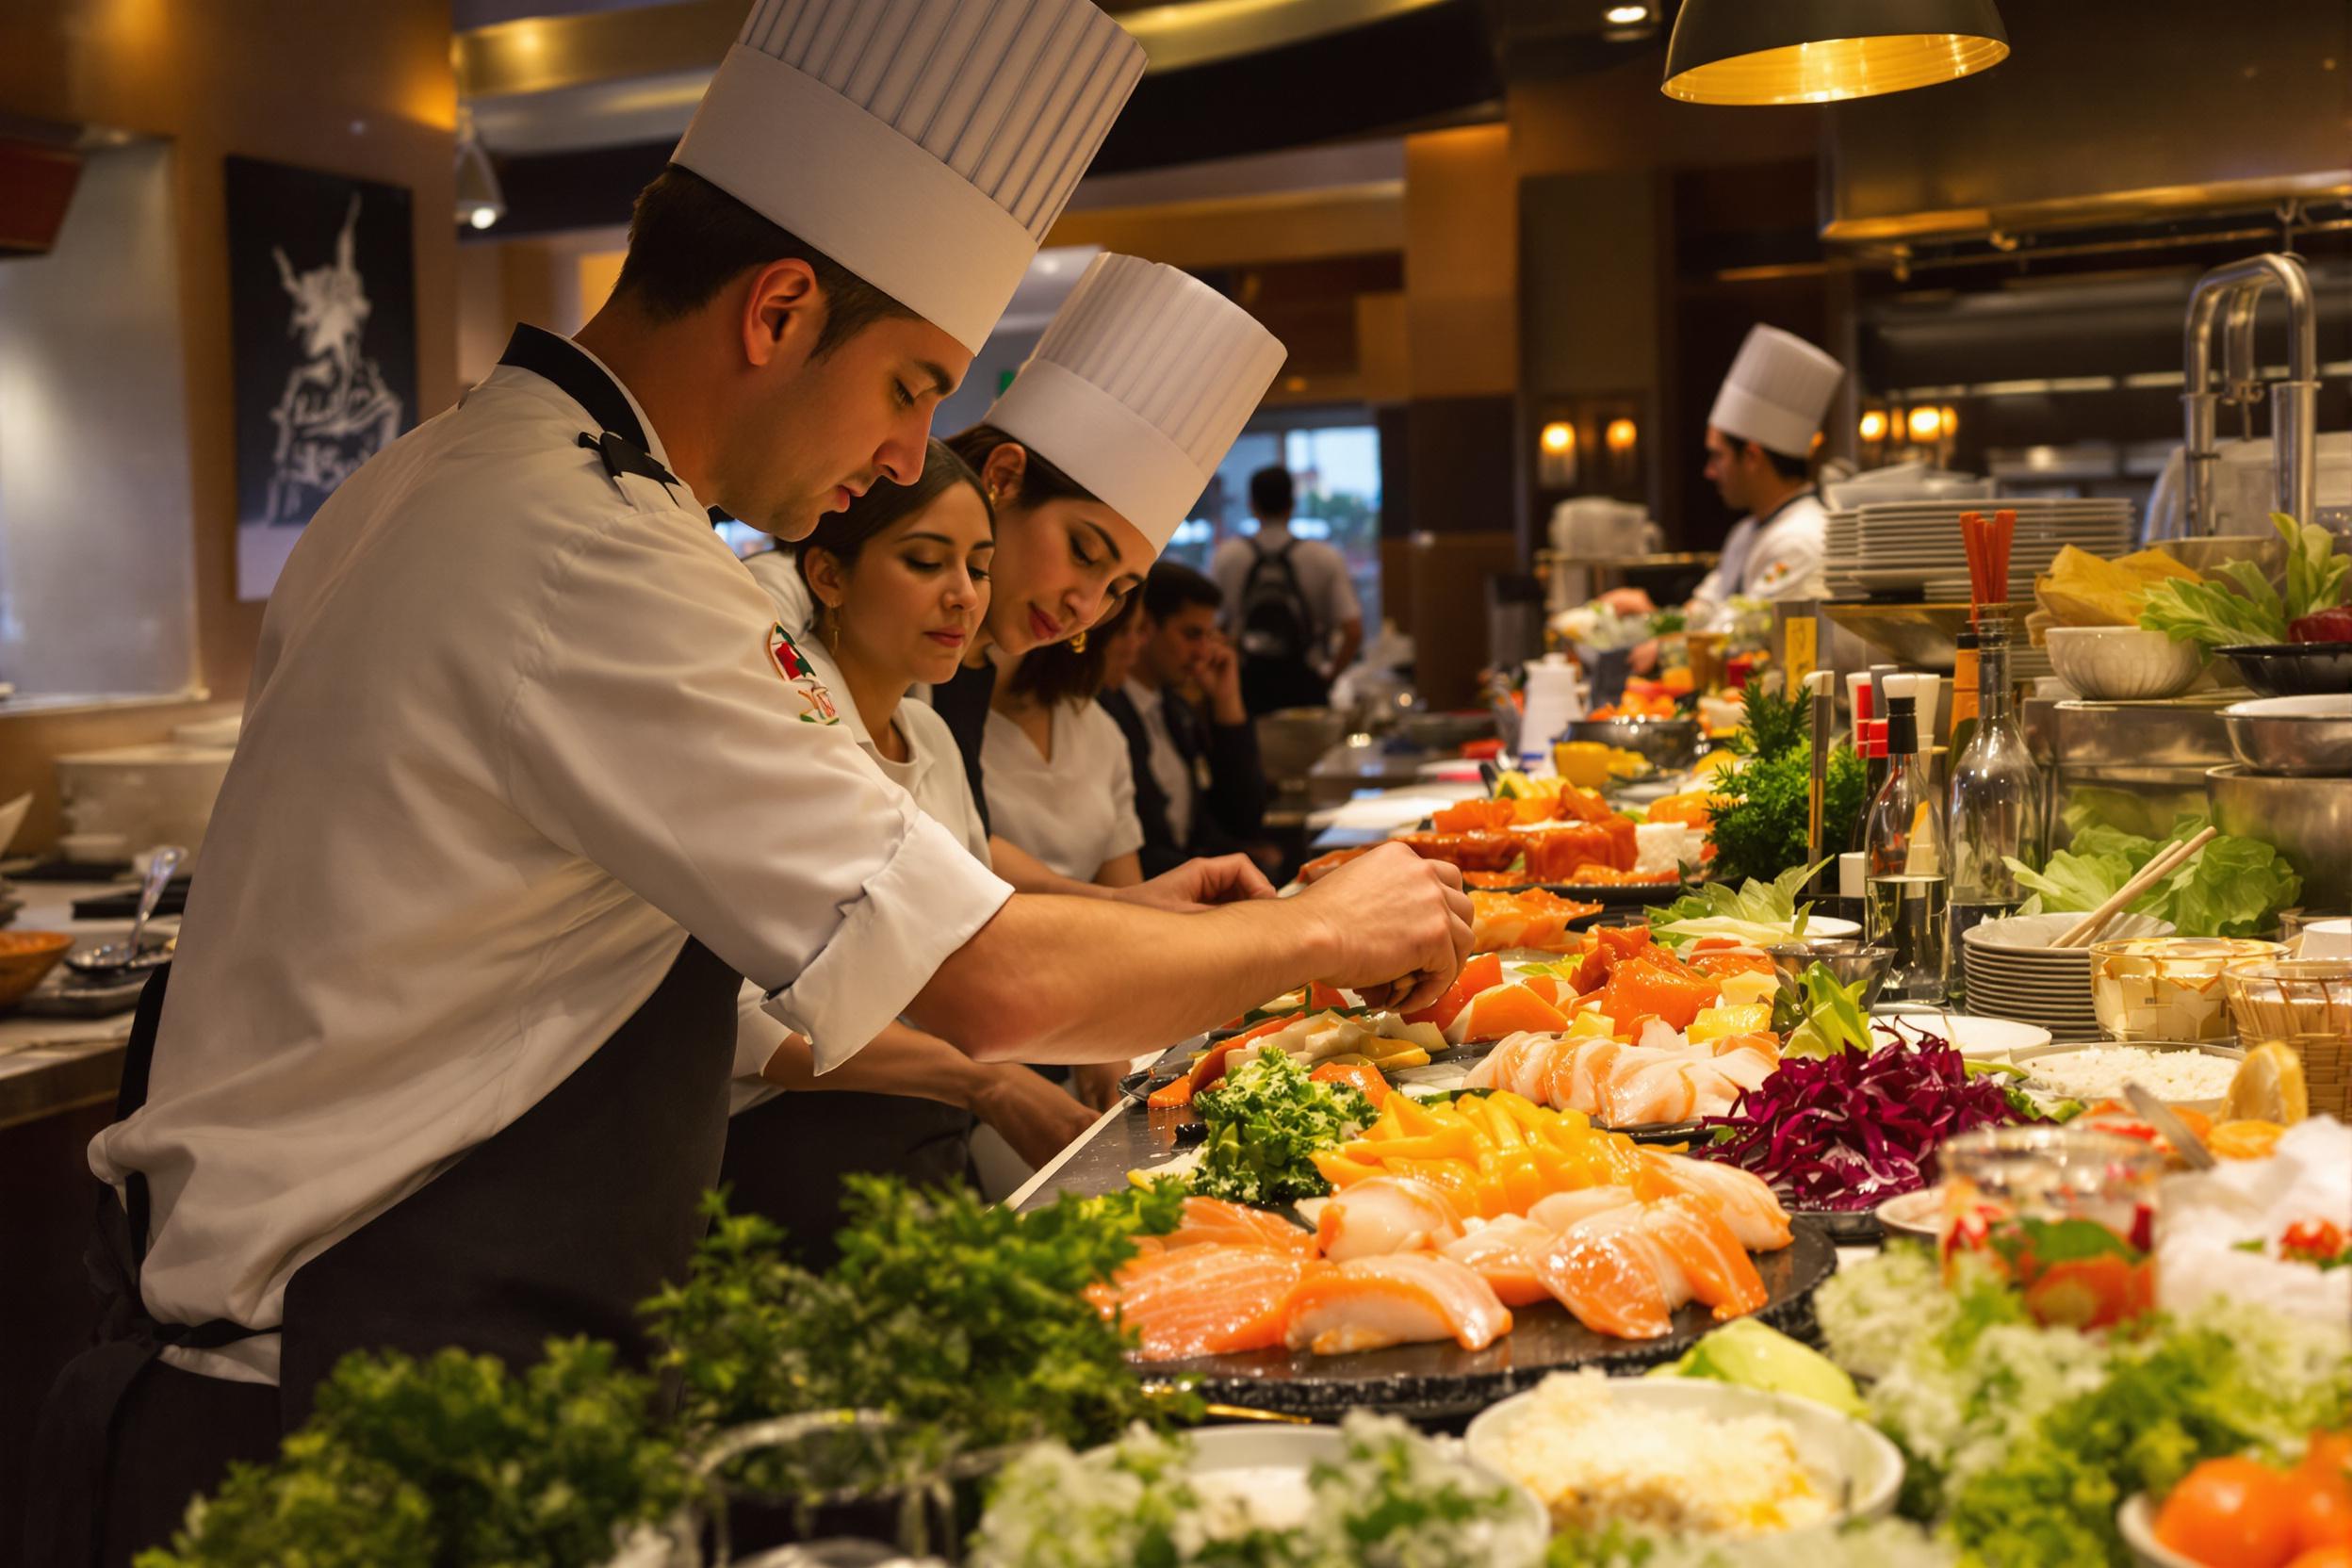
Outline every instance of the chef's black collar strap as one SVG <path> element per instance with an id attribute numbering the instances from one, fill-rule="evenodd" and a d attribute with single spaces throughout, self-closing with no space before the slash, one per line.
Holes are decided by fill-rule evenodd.
<path id="1" fill-rule="evenodd" d="M 647 477 L 667 487 L 677 484 L 676 477 L 649 454 L 647 434 L 628 399 L 612 377 L 568 339 L 527 324 L 517 324 L 499 361 L 539 374 L 581 405 L 597 423 L 602 433 L 580 433 L 578 444 L 597 453 L 609 475 L 616 481 L 627 472 Z"/>

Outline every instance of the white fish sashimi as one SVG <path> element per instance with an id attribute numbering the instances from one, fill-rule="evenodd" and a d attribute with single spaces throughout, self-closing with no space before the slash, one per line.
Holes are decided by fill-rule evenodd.
<path id="1" fill-rule="evenodd" d="M 1285 1306 L 1284 1342 L 1293 1349 L 1310 1349 L 1317 1355 L 1346 1354 L 1400 1344 L 1452 1339 L 1465 1350 L 1480 1350 L 1511 1330 L 1511 1315 L 1480 1275 L 1462 1263 L 1426 1252 L 1364 1259 L 1340 1264 L 1302 1282 Z"/>
<path id="2" fill-rule="evenodd" d="M 1753 1173 L 1733 1166 L 1678 1155 L 1658 1154 L 1656 1169 L 1677 1190 L 1705 1201 L 1722 1216 L 1742 1246 L 1753 1250 L 1774 1250 L 1790 1245 L 1794 1236 L 1788 1215 L 1767 1183 Z"/>
<path id="3" fill-rule="evenodd" d="M 1595 1215 L 1614 1209 L 1640 1206 L 1640 1200 L 1630 1189 L 1616 1184 L 1551 1193 L 1537 1200 L 1528 1210 L 1527 1218 L 1556 1234 Z"/>
<path id="4" fill-rule="evenodd" d="M 1451 1199 L 1438 1186 L 1413 1177 L 1380 1176 L 1355 1183 L 1333 1196 L 1317 1215 L 1316 1234 L 1325 1256 L 1337 1262 L 1438 1249 L 1463 1233 L 1462 1217 Z"/>

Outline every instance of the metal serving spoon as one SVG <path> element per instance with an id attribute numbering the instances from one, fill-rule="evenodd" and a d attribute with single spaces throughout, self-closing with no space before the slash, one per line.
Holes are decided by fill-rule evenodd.
<path id="1" fill-rule="evenodd" d="M 184 848 L 165 844 L 153 850 L 132 928 L 125 940 L 105 943 L 86 954 L 70 954 L 64 960 L 67 967 L 77 973 L 89 976 L 111 975 L 137 969 L 155 967 L 167 959 L 168 946 L 143 951 L 140 939 L 170 880 L 187 856 Z"/>
<path id="2" fill-rule="evenodd" d="M 2199 1170 L 2215 1168 L 2217 1159 L 2197 1135 L 2165 1104 L 2151 1092 L 2136 1082 L 2127 1082 L 2124 1087 L 2125 1098 L 2134 1110 L 2156 1128 L 2191 1168 Z"/>

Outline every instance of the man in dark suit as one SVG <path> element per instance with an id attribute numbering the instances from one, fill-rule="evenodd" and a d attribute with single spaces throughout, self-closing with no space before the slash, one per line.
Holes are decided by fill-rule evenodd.
<path id="1" fill-rule="evenodd" d="M 1121 674 L 1115 660 L 1098 700 L 1119 724 L 1128 742 L 1135 788 L 1135 810 L 1145 836 L 1139 857 L 1147 878 L 1199 856 L 1250 850 L 1263 825 L 1266 788 L 1251 724 L 1242 703 L 1237 655 L 1216 626 L 1223 599 L 1216 584 L 1186 565 L 1163 560 L 1151 568 L 1132 640 L 1133 663 Z M 1200 693 L 1205 715 L 1183 694 L 1189 689 Z"/>

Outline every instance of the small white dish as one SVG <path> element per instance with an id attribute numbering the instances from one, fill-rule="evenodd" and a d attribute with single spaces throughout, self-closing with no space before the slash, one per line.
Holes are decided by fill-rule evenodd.
<path id="1" fill-rule="evenodd" d="M 2352 957 L 2352 918 L 2339 918 L 2314 922 L 2301 928 L 2297 939 L 2299 956 L 2306 959 L 2339 957 Z"/>
<path id="2" fill-rule="evenodd" d="M 1902 1486 L 1905 1462 L 1894 1444 L 1873 1428 L 1813 1400 L 1708 1380 L 1667 1378 L 1609 1379 L 1608 1390 L 1611 1407 L 1641 1407 L 1721 1420 L 1757 1416 L 1780 1420 L 1795 1430 L 1801 1459 L 1825 1494 L 1847 1499 L 1841 1516 L 1810 1528 L 1833 1528 L 1843 1520 L 1880 1517 L 1891 1511 Z M 1511 1447 L 1515 1428 L 1538 1411 L 1532 1390 L 1500 1401 L 1476 1416 L 1463 1432 L 1470 1457 L 1498 1474 L 1511 1474 L 1501 1458 Z"/>
<path id="3" fill-rule="evenodd" d="M 2017 1052 L 2049 1045 L 2054 1037 L 2048 1029 L 2008 1019 L 1946 1012 L 1939 1009 L 1904 1005 L 1882 1009 L 1873 1020 L 1912 1043 L 1927 1036 L 1940 1037 L 1969 1059 L 2006 1062 Z"/>
<path id="4" fill-rule="evenodd" d="M 2045 634 L 2047 649 L 2057 675 L 2084 697 L 2096 701 L 2154 700 L 2178 695 L 2195 682 L 2206 664 L 2206 653 L 2197 644 L 2174 642 L 2166 633 L 2132 627 L 2050 627 Z"/>
<path id="5" fill-rule="evenodd" d="M 1940 1184 L 1891 1198 L 1875 1206 L 1874 1215 L 1884 1228 L 1891 1233 L 1935 1241 L 1939 1238 L 1943 1196 Z"/>
<path id="6" fill-rule="evenodd" d="M 1966 931 L 1962 939 L 1967 948 L 1986 950 L 2006 959 L 2031 954 L 2043 962 L 2081 964 L 2087 970 L 2088 948 L 2056 949 L 2050 943 L 2082 920 L 2082 911 L 2007 916 L 1983 922 Z M 2101 934 L 2101 939 L 2174 934 L 2174 926 L 2161 920 L 2141 914 L 2118 915 Z"/>
<path id="7" fill-rule="evenodd" d="M 2140 1568 L 2204 1568 L 2200 1562 L 2164 1545 L 2155 1535 L 2157 1508 L 2146 1493 L 2135 1493 L 2123 1503 L 2116 1515 L 2117 1530 Z"/>
<path id="8" fill-rule="evenodd" d="M 1858 922 L 1840 918 L 1808 915 L 1803 935 L 1805 939 L 1830 939 L 1859 938 L 1862 928 Z"/>

